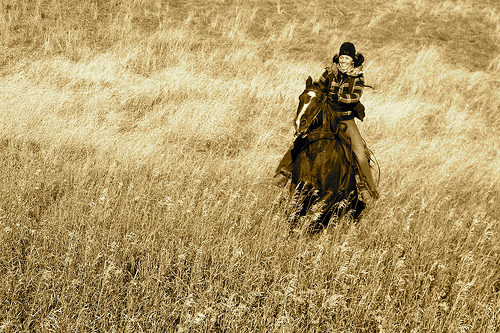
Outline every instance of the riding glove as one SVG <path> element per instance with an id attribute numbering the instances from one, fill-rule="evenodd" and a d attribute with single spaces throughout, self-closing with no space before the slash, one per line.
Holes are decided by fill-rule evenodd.
<path id="1" fill-rule="evenodd" d="M 338 103 L 338 98 L 339 100 L 338 94 L 332 93 L 331 92 L 328 96 L 328 101 L 332 103 Z"/>

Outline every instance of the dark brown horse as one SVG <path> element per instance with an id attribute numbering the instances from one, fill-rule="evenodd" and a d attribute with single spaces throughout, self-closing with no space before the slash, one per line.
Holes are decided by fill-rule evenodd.
<path id="1" fill-rule="evenodd" d="M 306 88 L 299 98 L 299 104 L 295 121 L 296 137 L 293 169 L 290 190 L 292 211 L 290 217 L 291 225 L 293 229 L 301 216 L 312 214 L 312 223 L 309 227 L 314 229 L 326 226 L 331 218 L 339 218 L 347 213 L 357 220 L 365 206 L 358 198 L 355 176 L 355 161 L 349 145 L 349 140 L 345 134 L 345 125 L 340 123 L 335 112 L 327 103 L 327 90 L 317 83 L 313 83 L 311 76 L 306 82 Z"/>

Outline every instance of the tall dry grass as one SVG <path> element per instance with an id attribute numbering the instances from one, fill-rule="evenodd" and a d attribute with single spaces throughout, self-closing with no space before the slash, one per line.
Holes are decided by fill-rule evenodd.
<path id="1" fill-rule="evenodd" d="M 498 45 L 499 20 L 495 1 L 353 1 L 349 7 L 336 2 L 270 1 L 124 1 L 94 2 L 6 0 L 0 2 L 1 65 L 0 96 L 0 332 L 36 331 L 120 331 L 409 332 L 495 332 L 500 326 L 499 144 Z M 292 140 L 291 121 L 307 75 L 318 76 L 342 41 L 353 40 L 366 58 L 366 81 L 377 89 L 363 94 L 368 116 L 359 128 L 380 162 L 382 197 L 357 225 L 344 219 L 318 236 L 289 239 L 285 218 L 286 192 L 269 185 L 274 168 Z"/>

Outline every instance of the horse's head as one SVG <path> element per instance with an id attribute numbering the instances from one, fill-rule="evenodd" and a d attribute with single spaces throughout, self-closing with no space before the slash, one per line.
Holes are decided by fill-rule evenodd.
<path id="1" fill-rule="evenodd" d="M 311 130 L 313 123 L 319 123 L 318 117 L 325 102 L 326 104 L 327 92 L 327 88 L 323 88 L 328 86 L 328 82 L 325 82 L 324 86 L 323 86 L 316 82 L 313 83 L 312 78 L 309 76 L 306 81 L 306 88 L 299 97 L 299 103 L 296 117 L 294 122 L 295 130 L 295 134 L 298 135 L 303 134 Z"/>

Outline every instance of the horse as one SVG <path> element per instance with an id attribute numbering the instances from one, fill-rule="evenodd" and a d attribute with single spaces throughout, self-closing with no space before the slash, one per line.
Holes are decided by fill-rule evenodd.
<path id="1" fill-rule="evenodd" d="M 299 97 L 299 103 L 294 123 L 296 140 L 294 145 L 295 157 L 291 179 L 290 192 L 290 199 L 291 212 L 289 219 L 293 230 L 300 217 L 312 214 L 313 220 L 310 226 L 311 230 L 318 230 L 327 226 L 329 221 L 333 218 L 339 219 L 347 214 L 351 215 L 354 220 L 358 219 L 365 206 L 364 202 L 359 200 L 356 185 L 356 165 L 354 156 L 350 148 L 350 141 L 345 133 L 345 125 L 340 122 L 336 112 L 327 104 L 328 81 L 323 86 L 313 81 L 310 75 L 306 81 L 306 88 Z"/>

